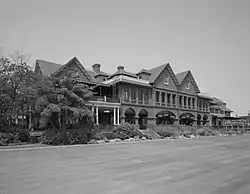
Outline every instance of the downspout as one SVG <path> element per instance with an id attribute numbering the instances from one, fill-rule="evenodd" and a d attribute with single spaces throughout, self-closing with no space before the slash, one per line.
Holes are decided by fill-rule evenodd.
<path id="1" fill-rule="evenodd" d="M 178 121 L 177 126 L 179 134 L 180 134 L 180 123 L 179 118 L 180 120 L 179 115 L 180 117 L 179 113 L 180 99 L 179 100 L 180 96 L 179 87 L 177 87 L 177 115 Z"/>

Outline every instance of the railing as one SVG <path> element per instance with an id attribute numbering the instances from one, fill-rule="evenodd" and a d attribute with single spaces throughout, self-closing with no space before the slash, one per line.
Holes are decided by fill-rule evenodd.
<path id="1" fill-rule="evenodd" d="M 107 102 L 114 103 L 120 103 L 120 99 L 119 98 L 115 98 L 104 96 L 92 96 L 90 100 L 93 101 Z"/>

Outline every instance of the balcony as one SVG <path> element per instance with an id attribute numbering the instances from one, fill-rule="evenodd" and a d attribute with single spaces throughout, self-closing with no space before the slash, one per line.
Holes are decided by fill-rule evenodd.
<path id="1" fill-rule="evenodd" d="M 160 106 L 162 104 L 160 102 L 156 102 L 156 106 Z"/>
<path id="2" fill-rule="evenodd" d="M 109 97 L 105 96 L 92 96 L 90 100 L 91 101 L 107 102 L 112 103 L 120 103 L 120 99 L 118 98 Z"/>

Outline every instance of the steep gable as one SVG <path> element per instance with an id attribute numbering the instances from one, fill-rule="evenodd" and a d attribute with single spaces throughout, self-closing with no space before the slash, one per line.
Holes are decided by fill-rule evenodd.
<path id="1" fill-rule="evenodd" d="M 89 82 L 93 82 L 96 80 L 93 80 L 91 76 L 90 76 L 86 70 L 80 62 L 75 56 L 73 59 L 72 59 L 67 63 L 59 68 L 53 75 L 56 76 L 65 76 L 71 73 L 77 73 L 77 76 L 78 74 L 80 80 L 83 81 Z"/>
<path id="2" fill-rule="evenodd" d="M 62 65 L 46 61 L 37 59 L 36 62 L 35 68 L 34 72 L 36 76 L 50 76 L 61 67 L 62 67 Z"/>
<path id="3" fill-rule="evenodd" d="M 149 71 L 151 72 L 150 81 L 153 85 L 153 86 L 164 89 L 176 90 L 177 92 L 178 88 L 178 83 L 174 73 L 169 63 L 157 67 L 150 70 Z"/>
<path id="4" fill-rule="evenodd" d="M 167 70 L 169 74 L 172 78 L 174 83 L 177 85 L 178 85 L 178 82 L 174 73 L 169 63 L 162 65 L 149 70 L 147 70 L 151 73 L 150 80 L 151 83 L 154 83 L 161 74 L 162 74 L 163 70 L 167 69 Z"/>
<path id="5" fill-rule="evenodd" d="M 188 71 L 182 72 L 177 74 L 176 76 L 178 80 L 179 88 L 180 92 L 190 93 L 195 94 L 200 93 L 200 91 L 196 82 L 190 70 Z"/>

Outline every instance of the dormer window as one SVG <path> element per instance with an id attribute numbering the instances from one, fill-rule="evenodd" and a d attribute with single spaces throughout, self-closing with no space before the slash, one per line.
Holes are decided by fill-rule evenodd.
<path id="1" fill-rule="evenodd" d="M 169 85 L 169 75 L 166 75 L 164 82 L 165 85 Z"/>
<path id="2" fill-rule="evenodd" d="M 186 89 L 189 90 L 190 88 L 190 82 L 189 78 L 187 84 Z"/>

